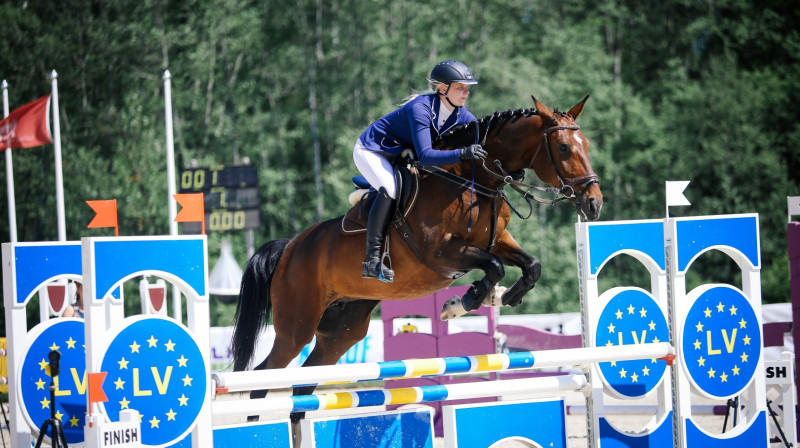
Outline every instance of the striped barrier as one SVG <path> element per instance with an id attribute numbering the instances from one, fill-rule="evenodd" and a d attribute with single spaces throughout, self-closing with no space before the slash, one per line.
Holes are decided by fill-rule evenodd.
<path id="1" fill-rule="evenodd" d="M 474 373 L 485 373 L 538 368 L 585 365 L 594 363 L 646 359 L 663 359 L 670 362 L 674 351 L 670 343 L 660 342 L 621 346 L 579 348 L 559 350 L 519 352 L 504 354 L 378 362 L 372 363 L 335 365 L 238 372 L 222 372 L 212 374 L 212 379 L 216 384 L 217 393 L 241 392 L 257 389 L 268 389 L 348 383 L 392 379 Z"/>
<path id="2" fill-rule="evenodd" d="M 223 418 L 242 417 L 263 413 L 286 413 L 330 410 L 419 403 L 437 401 L 467 399 L 508 394 L 553 394 L 558 392 L 579 390 L 586 386 L 587 380 L 583 374 L 495 381 L 484 383 L 478 389 L 471 383 L 413 387 L 409 388 L 384 389 L 309 395 L 241 400 L 221 401 L 212 403 L 212 414 L 215 419 Z"/>

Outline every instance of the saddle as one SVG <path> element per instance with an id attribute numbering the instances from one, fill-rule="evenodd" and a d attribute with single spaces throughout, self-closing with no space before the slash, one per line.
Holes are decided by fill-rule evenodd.
<path id="1" fill-rule="evenodd" d="M 366 232 L 366 227 L 370 209 L 378 192 L 368 183 L 365 177 L 360 175 L 352 178 L 355 190 L 350 196 L 350 201 L 353 206 L 342 218 L 341 233 L 346 234 L 362 233 Z M 400 164 L 395 167 L 394 173 L 398 194 L 395 209 L 392 213 L 394 222 L 405 217 L 414 205 L 417 197 L 419 180 L 417 170 L 408 164 Z"/>

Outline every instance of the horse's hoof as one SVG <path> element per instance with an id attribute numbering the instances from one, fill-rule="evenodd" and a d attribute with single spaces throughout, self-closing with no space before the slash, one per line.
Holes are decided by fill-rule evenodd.
<path id="1" fill-rule="evenodd" d="M 507 288 L 503 286 L 495 285 L 491 292 L 487 296 L 482 303 L 483 306 L 492 307 L 498 307 L 502 306 L 502 295 L 506 292 Z"/>
<path id="2" fill-rule="evenodd" d="M 463 307 L 462 297 L 455 296 L 444 303 L 440 317 L 441 320 L 444 321 L 462 316 L 467 314 L 467 310 Z"/>

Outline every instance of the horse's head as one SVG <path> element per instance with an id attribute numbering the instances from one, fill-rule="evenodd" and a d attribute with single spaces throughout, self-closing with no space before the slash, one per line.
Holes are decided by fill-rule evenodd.
<path id="1" fill-rule="evenodd" d="M 526 168 L 533 169 L 543 181 L 559 189 L 575 206 L 579 214 L 587 220 L 595 220 L 600 216 L 603 200 L 597 177 L 591 165 L 588 152 L 590 142 L 582 133 L 579 126 L 575 121 L 582 111 L 588 96 L 566 112 L 552 111 L 532 96 L 541 121 L 541 135 L 534 139 L 531 158 L 530 163 Z"/>

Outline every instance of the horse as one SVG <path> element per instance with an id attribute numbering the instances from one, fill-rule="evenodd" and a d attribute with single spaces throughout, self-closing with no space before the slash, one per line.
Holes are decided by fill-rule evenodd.
<path id="1" fill-rule="evenodd" d="M 394 226 L 388 231 L 395 277 L 391 284 L 360 277 L 365 244 L 363 235 L 348 235 L 341 232 L 342 217 L 319 222 L 291 239 L 274 240 L 263 245 L 249 260 L 244 271 L 234 321 L 232 344 L 234 371 L 245 370 L 251 362 L 258 334 L 272 315 L 275 337 L 271 352 L 254 370 L 285 368 L 316 335 L 315 346 L 302 366 L 334 365 L 347 350 L 366 336 L 372 310 L 383 300 L 405 300 L 426 296 L 450 286 L 455 279 L 475 269 L 485 272 L 482 279 L 474 282 L 458 303 L 450 303 L 442 318 L 454 318 L 480 306 L 486 300 L 516 307 L 541 277 L 541 263 L 523 250 L 506 229 L 512 215 L 504 190 L 506 184 L 530 198 L 525 188 L 534 187 L 522 182 L 516 174 L 530 168 L 562 198 L 571 201 L 582 218 L 593 221 L 599 217 L 603 202 L 601 189 L 588 157 L 589 142 L 576 122 L 589 95 L 566 112 L 552 111 L 532 96 L 535 108 L 495 113 L 466 125 L 457 126 L 433 141 L 436 149 L 450 149 L 481 141 L 489 156 L 482 162 L 466 161 L 444 167 L 418 167 L 418 188 L 425 200 L 418 198 L 404 217 L 407 227 Z M 498 298 L 493 296 L 497 283 L 505 276 L 504 266 L 521 268 L 522 276 Z M 295 387 L 294 395 L 311 394 L 316 386 Z M 267 390 L 253 390 L 250 398 L 265 398 Z M 295 424 L 304 414 L 298 413 L 290 417 Z"/>

